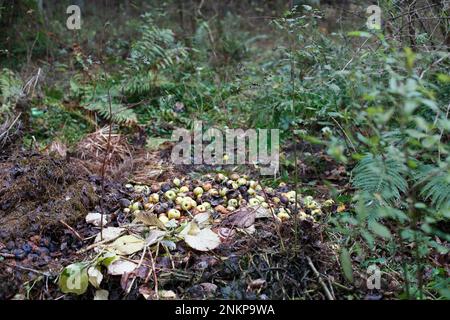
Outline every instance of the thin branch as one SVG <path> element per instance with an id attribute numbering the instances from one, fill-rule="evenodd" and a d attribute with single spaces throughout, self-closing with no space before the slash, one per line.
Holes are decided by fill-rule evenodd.
<path id="1" fill-rule="evenodd" d="M 321 277 L 319 273 L 315 267 L 311 259 L 307 256 L 306 258 L 308 262 L 308 264 L 314 273 L 318 280 L 324 290 L 326 295 L 329 300 L 335 300 L 335 299 L 326 285 Z"/>
<path id="2" fill-rule="evenodd" d="M 101 240 L 103 240 L 103 218 L 105 214 L 104 204 L 105 194 L 105 178 L 106 166 L 108 158 L 110 151 L 111 144 L 112 128 L 112 104 L 111 97 L 110 88 L 108 89 L 109 111 L 109 130 L 108 134 L 107 147 L 101 170 L 101 178 L 102 184 L 101 182 L 102 195 L 100 200 L 101 216 L 100 226 L 101 230 L 100 229 Z"/>
<path id="3" fill-rule="evenodd" d="M 84 241 L 86 240 L 74 229 L 64 221 L 63 220 L 59 220 L 60 223 L 62 224 L 74 234 L 79 240 Z"/>

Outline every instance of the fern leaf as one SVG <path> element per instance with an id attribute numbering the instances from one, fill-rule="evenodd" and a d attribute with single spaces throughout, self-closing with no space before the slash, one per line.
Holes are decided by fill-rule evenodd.
<path id="1" fill-rule="evenodd" d="M 354 174 L 353 185 L 358 189 L 371 195 L 376 197 L 378 196 L 387 202 L 400 198 L 400 194 L 406 192 L 408 185 L 406 180 L 404 177 L 406 173 L 405 167 L 399 160 L 389 157 L 386 159 L 379 155 L 375 156 L 368 154 L 362 159 L 354 169 Z"/>
<path id="2" fill-rule="evenodd" d="M 134 95 L 144 95 L 150 93 L 151 87 L 157 85 L 155 80 L 161 76 L 159 73 L 173 66 L 187 56 L 187 52 L 185 48 L 178 44 L 173 33 L 170 29 L 164 29 L 156 27 L 150 14 L 145 14 L 143 26 L 141 29 L 141 38 L 132 45 L 131 53 L 127 61 L 122 83 L 127 94 Z"/>
<path id="3" fill-rule="evenodd" d="M 432 205 L 436 207 L 437 209 L 450 208 L 450 170 L 445 171 L 440 168 L 430 165 L 424 165 L 418 168 L 418 173 L 416 179 L 423 187 L 420 194 L 425 200 L 430 200 Z"/>
<path id="4" fill-rule="evenodd" d="M 137 123 L 137 118 L 135 113 L 131 109 L 127 109 L 121 104 L 116 103 L 112 103 L 111 106 L 112 119 L 114 123 L 130 125 L 136 123 Z M 104 118 L 109 118 L 110 114 L 109 106 L 109 102 L 105 101 L 102 99 L 91 103 L 84 106 L 85 109 L 97 112 L 101 116 Z"/>
<path id="5" fill-rule="evenodd" d="M 22 82 L 20 78 L 12 71 L 8 69 L 4 69 L 0 71 L 0 113 L 8 113 L 15 105 L 20 97 L 23 93 L 22 88 Z"/>

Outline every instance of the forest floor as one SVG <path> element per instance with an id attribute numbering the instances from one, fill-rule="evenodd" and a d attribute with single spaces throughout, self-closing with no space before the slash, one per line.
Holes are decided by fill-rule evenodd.
<path id="1" fill-rule="evenodd" d="M 229 299 L 335 299 L 350 291 L 358 296 L 366 293 L 357 291 L 358 284 L 363 285 L 363 274 L 353 289 L 345 286 L 339 269 L 337 248 L 328 241 L 320 217 L 314 217 L 309 208 L 302 219 L 290 219 L 283 222 L 268 210 L 255 214 L 244 205 L 232 212 L 221 206 L 220 197 L 206 199 L 212 204 L 212 217 L 207 217 L 209 229 L 219 235 L 220 243 L 212 250 L 201 248 L 194 249 L 175 235 L 160 225 L 140 219 L 143 224 L 136 223 L 136 214 L 131 214 L 127 208 L 137 201 L 146 202 L 145 193 L 129 186 L 148 186 L 164 197 L 164 189 L 171 185 L 174 178 L 179 179 L 192 190 L 198 184 L 212 183 L 214 187 L 220 188 L 220 182 L 216 185 L 213 168 L 198 168 L 196 173 L 192 167 L 174 167 L 169 161 L 171 145 L 167 144 L 153 151 L 147 151 L 140 147 L 131 145 L 119 135 L 114 135 L 115 142 L 110 154 L 104 180 L 100 174 L 104 158 L 104 131 L 100 130 L 81 141 L 73 154 L 68 154 L 57 144 L 44 151 L 26 151 L 16 146 L 3 153 L 0 168 L 0 223 L 3 227 L 0 236 L 0 257 L 1 299 L 90 299 L 98 293 L 92 285 L 85 294 L 78 296 L 63 293 L 58 285 L 58 279 L 63 268 L 73 263 L 84 262 L 84 267 L 97 263 L 99 257 L 118 236 L 108 236 L 106 230 L 121 230 L 120 234 L 147 234 L 147 244 L 120 256 L 122 260 L 135 265 L 130 269 L 108 272 L 100 288 L 107 290 L 110 299 L 218 298 Z M 108 218 L 103 227 L 87 222 L 86 215 L 103 210 Z M 289 191 L 289 186 L 282 185 L 269 191 L 269 197 Z M 202 215 L 194 210 L 194 216 L 182 216 L 179 223 L 189 223 Z M 338 214 L 339 208 L 335 204 L 324 210 L 323 215 Z M 158 239 L 148 240 L 153 236 L 151 230 L 167 233 Z M 339 167 L 326 170 L 330 178 L 339 173 Z M 327 187 L 322 186 L 323 196 L 318 202 L 323 202 L 327 195 Z M 105 234 L 105 240 L 98 242 L 101 228 Z M 325 157 L 319 150 L 316 157 Z M 243 190 L 234 190 L 235 196 Z"/>
<path id="2" fill-rule="evenodd" d="M 401 19 L 392 19 L 383 31 L 366 30 L 366 4 L 353 4 L 346 10 L 333 5 L 319 9 L 308 6 L 290 11 L 269 2 L 218 9 L 215 2 L 168 5 L 166 0 L 123 10 L 94 3 L 83 14 L 83 28 L 68 32 L 65 27 L 66 9 L 64 2 L 53 3 L 44 18 L 31 1 L 11 3 L 4 12 L 13 25 L 3 25 L 0 77 L 0 300 L 185 299 L 441 299 L 450 297 L 449 211 L 440 205 L 448 200 L 449 95 L 448 52 L 437 51 L 440 34 L 430 46 L 423 40 L 407 43 Z M 278 129 L 280 134 L 279 175 L 262 178 L 256 165 L 174 165 L 170 159 L 174 143 L 168 138 L 178 128 L 192 128 L 201 121 L 204 129 Z M 400 17 L 413 14 L 396 8 L 389 14 Z M 372 274 L 377 276 L 377 290 L 368 282 Z M 407 111 L 406 106 L 417 106 L 417 114 Z M 437 24 L 429 27 L 438 33 Z"/>

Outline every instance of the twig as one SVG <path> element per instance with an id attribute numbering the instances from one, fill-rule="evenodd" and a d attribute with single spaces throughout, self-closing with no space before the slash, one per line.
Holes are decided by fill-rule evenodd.
<path id="1" fill-rule="evenodd" d="M 103 219 L 105 212 L 104 208 L 105 188 L 105 177 L 106 165 L 110 151 L 111 142 L 112 130 L 112 104 L 111 97 L 110 88 L 108 89 L 109 111 L 109 130 L 108 134 L 107 147 L 104 159 L 102 164 L 101 173 L 102 182 L 101 185 L 102 195 L 100 201 L 101 214 L 100 229 L 101 227 L 100 234 L 101 240 L 103 240 Z"/>
<path id="2" fill-rule="evenodd" d="M 427 68 L 422 71 L 420 76 L 419 79 L 422 79 L 427 71 L 428 71 L 433 67 L 437 65 L 444 60 L 450 57 L 448 54 L 443 56 L 442 57 L 435 61 Z"/>
<path id="3" fill-rule="evenodd" d="M 136 268 L 136 270 L 138 269 L 142 266 L 144 258 L 146 254 L 147 246 L 144 246 L 142 255 L 141 256 L 140 260 Z M 134 283 L 136 279 L 136 276 L 134 276 L 131 283 L 128 287 L 126 291 L 126 295 L 128 295 L 129 294 Z"/>
<path id="4" fill-rule="evenodd" d="M 369 36 L 355 52 L 352 56 L 351 58 L 346 64 L 341 71 L 341 72 L 345 71 L 348 66 L 352 63 L 356 56 L 362 49 L 368 41 L 370 39 Z"/>
<path id="5" fill-rule="evenodd" d="M 151 262 L 152 271 L 154 279 L 154 287 L 156 298 L 157 299 L 159 299 L 158 286 L 158 281 L 155 268 L 155 265 L 151 250 L 149 250 L 149 254 Z"/>
<path id="6" fill-rule="evenodd" d="M 105 239 L 98 242 L 96 242 L 76 252 L 76 254 L 81 254 L 91 250 L 92 249 L 97 247 L 101 245 L 106 243 L 111 242 L 119 238 L 122 234 L 121 232 L 121 234 L 111 239 Z"/>
<path id="7" fill-rule="evenodd" d="M 315 267 L 311 259 L 307 256 L 306 258 L 308 262 L 308 264 L 311 268 L 315 275 L 318 279 L 319 282 L 323 288 L 328 299 L 331 300 L 335 300 L 335 299 L 326 285 L 321 277 L 319 273 Z"/>
<path id="8" fill-rule="evenodd" d="M 6 253 L 1 253 L 0 251 L 0 256 L 4 257 L 5 258 L 15 258 L 15 255 L 14 254 Z"/>
<path id="9" fill-rule="evenodd" d="M 439 5 L 437 4 L 432 4 L 419 8 L 417 8 L 413 10 L 405 11 L 407 12 L 402 12 L 401 14 L 394 17 L 388 19 L 388 21 L 393 21 L 397 19 L 406 15 L 413 14 L 413 13 L 417 13 L 419 11 L 429 9 L 433 7 Z"/>
<path id="10" fill-rule="evenodd" d="M 20 112 L 19 114 L 14 120 L 8 127 L 5 131 L 0 134 L 0 142 L 1 140 L 2 138 L 3 140 L 3 136 L 7 137 L 9 132 L 13 127 L 20 117 L 22 113 Z"/>
<path id="11" fill-rule="evenodd" d="M 334 285 L 344 290 L 349 291 L 353 291 L 353 289 L 343 285 L 337 282 L 334 282 Z"/>
<path id="12" fill-rule="evenodd" d="M 79 240 L 84 241 L 86 240 L 75 230 L 69 225 L 65 222 L 62 220 L 60 220 L 58 221 L 62 224 L 72 232 Z"/>
<path id="13" fill-rule="evenodd" d="M 43 275 L 45 276 L 49 276 L 49 273 L 44 272 L 30 268 L 18 265 L 12 264 L 2 261 L 0 261 L 0 263 L 2 262 L 6 265 L 10 267 L 20 269 L 22 270 L 31 272 Z"/>
<path id="14" fill-rule="evenodd" d="M 30 95 L 30 91 L 32 96 L 34 95 L 34 91 L 38 83 L 41 73 L 41 68 L 39 68 L 36 75 L 32 76 L 22 88 L 22 93 L 25 94 Z"/>
<path id="15" fill-rule="evenodd" d="M 332 119 L 338 126 L 345 136 L 349 142 L 351 146 L 355 153 L 356 153 L 356 149 L 352 141 L 349 137 L 346 132 L 339 123 L 334 117 L 331 117 Z"/>

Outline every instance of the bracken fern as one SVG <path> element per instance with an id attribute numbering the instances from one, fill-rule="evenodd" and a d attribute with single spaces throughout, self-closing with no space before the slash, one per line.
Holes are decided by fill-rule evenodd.
<path id="1" fill-rule="evenodd" d="M 18 76 L 15 73 L 8 69 L 4 69 L 0 71 L 0 115 L 10 112 L 15 105 L 22 94 L 23 94 L 22 89 L 22 82 Z"/>
<path id="2" fill-rule="evenodd" d="M 424 165 L 418 168 L 418 173 L 416 179 L 423 187 L 419 194 L 426 200 L 430 200 L 432 205 L 439 209 L 450 208 L 450 170 L 442 170 L 441 168 L 430 165 Z"/>
<path id="3" fill-rule="evenodd" d="M 393 157 L 384 157 L 380 155 L 373 156 L 372 154 L 368 154 L 358 163 L 353 172 L 354 174 L 353 185 L 358 189 L 374 196 L 380 196 L 384 201 L 389 202 L 400 198 L 401 193 L 407 192 L 408 184 L 405 178 L 406 169 L 402 163 Z"/>

